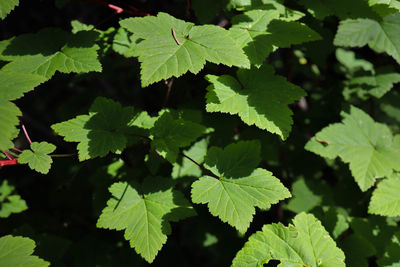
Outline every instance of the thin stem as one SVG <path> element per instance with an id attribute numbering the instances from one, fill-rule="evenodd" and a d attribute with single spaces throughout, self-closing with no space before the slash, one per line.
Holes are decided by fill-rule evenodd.
<path id="1" fill-rule="evenodd" d="M 16 148 L 11 148 L 11 150 L 13 150 L 17 152 L 22 153 L 22 151 Z"/>
<path id="2" fill-rule="evenodd" d="M 21 126 L 26 138 L 30 145 L 32 144 L 32 142 L 26 129 L 24 124 L 23 124 L 22 120 L 20 120 Z"/>
<path id="3" fill-rule="evenodd" d="M 65 157 L 72 157 L 77 155 L 75 153 L 71 153 L 69 154 L 52 154 L 50 155 L 52 158 L 56 158 L 60 157 L 58 158 Z"/>
<path id="4" fill-rule="evenodd" d="M 220 177 L 216 175 L 208 169 L 203 166 L 203 165 L 198 163 L 194 160 L 188 156 L 181 152 L 179 152 L 180 155 L 186 158 L 199 167 L 208 175 L 219 180 L 221 179 Z"/>
<path id="5" fill-rule="evenodd" d="M 99 5 L 105 6 L 115 11 L 116 13 L 114 14 L 119 14 L 124 13 L 133 16 L 150 16 L 150 14 L 142 11 L 138 9 L 131 5 L 127 5 L 129 9 L 125 9 L 121 7 L 115 5 L 109 4 L 106 2 L 102 0 L 86 0 L 89 2 Z"/>

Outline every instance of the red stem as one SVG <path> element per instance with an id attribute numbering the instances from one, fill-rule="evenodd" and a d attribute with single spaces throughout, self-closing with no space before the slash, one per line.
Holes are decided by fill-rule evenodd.
<path id="1" fill-rule="evenodd" d="M 22 151 L 16 148 L 11 148 L 11 150 L 13 150 L 17 152 L 22 153 Z"/>
<path id="2" fill-rule="evenodd" d="M 26 138 L 30 145 L 31 143 L 32 145 L 32 142 L 26 129 L 23 123 L 22 122 L 21 120 L 21 126 Z"/>
<path id="3" fill-rule="evenodd" d="M 111 9 L 114 9 L 118 15 L 119 14 L 122 13 L 124 10 L 121 8 L 117 6 L 110 4 L 106 5 Z"/>
<path id="4" fill-rule="evenodd" d="M 10 165 L 17 165 L 18 163 L 18 159 L 13 159 L 11 160 L 0 160 L 0 167 Z"/>
<path id="5" fill-rule="evenodd" d="M 107 3 L 106 1 L 100 0 L 86 0 L 88 1 L 95 4 L 105 6 L 113 10 L 118 14 L 124 13 L 133 16 L 150 16 L 150 14 L 142 11 L 130 5 L 128 5 L 128 8 L 130 9 L 125 9 L 121 7 L 111 4 Z"/>
<path id="6" fill-rule="evenodd" d="M 3 152 L 9 160 L 14 160 L 15 159 L 12 155 L 5 151 L 6 152 Z"/>

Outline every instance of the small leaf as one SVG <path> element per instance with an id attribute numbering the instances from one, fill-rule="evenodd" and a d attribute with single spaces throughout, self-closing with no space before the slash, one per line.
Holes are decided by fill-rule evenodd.
<path id="1" fill-rule="evenodd" d="M 117 32 L 114 37 L 112 45 L 112 49 L 118 53 L 126 57 L 133 57 L 134 55 L 134 51 L 136 44 L 139 40 L 140 39 L 135 38 L 135 37 L 132 33 L 128 33 L 124 28 L 119 28 Z"/>
<path id="2" fill-rule="evenodd" d="M 279 12 L 275 10 L 251 10 L 234 17 L 232 21 L 233 24 L 230 31 L 240 47 L 244 50 L 251 63 L 258 67 L 262 65 L 269 53 L 280 47 L 290 47 L 291 45 L 303 43 L 317 40 L 321 38 L 319 34 L 312 30 L 307 26 L 298 22 L 277 20 L 279 17 Z"/>
<path id="3" fill-rule="evenodd" d="M 124 237 L 136 251 L 139 254 L 150 263 L 152 263 L 158 252 L 162 247 L 171 231 L 170 221 L 177 221 L 196 214 L 181 192 L 173 190 L 169 180 L 162 178 L 146 178 L 145 183 L 140 191 L 138 186 L 132 186 L 125 182 L 114 183 L 109 189 L 113 197 L 107 202 L 107 206 L 102 212 L 97 223 L 97 227 L 102 228 L 120 230 L 125 230 Z"/>
<path id="4" fill-rule="evenodd" d="M 175 179 L 188 176 L 192 177 L 196 177 L 201 176 L 202 172 L 201 168 L 185 157 L 182 157 L 182 162 L 177 164 L 177 162 L 173 164 L 173 169 L 171 175 L 171 177 Z M 202 164 L 206 155 L 208 143 L 207 139 L 202 139 L 195 143 L 187 150 L 183 151 L 183 155 L 184 154 L 196 162 Z"/>
<path id="5" fill-rule="evenodd" d="M 305 149 L 327 158 L 333 159 L 339 157 L 345 162 L 350 164 L 350 169 L 353 176 L 362 191 L 365 191 L 373 185 L 377 178 L 389 176 L 393 170 L 400 170 L 400 136 L 393 137 L 389 128 L 384 124 L 378 123 L 361 110 L 352 106 L 349 113 L 342 113 L 343 120 L 342 123 L 335 123 L 328 126 L 322 130 L 306 144 Z"/>
<path id="6" fill-rule="evenodd" d="M 141 63 L 141 79 L 143 88 L 153 83 L 173 76 L 178 77 L 189 71 L 195 74 L 199 72 L 207 61 L 217 64 L 224 64 L 230 66 L 235 66 L 249 68 L 249 61 L 241 49 L 237 47 L 235 42 L 230 35 L 228 31 L 218 26 L 211 25 L 195 26 L 191 23 L 186 22 L 175 18 L 165 13 L 160 12 L 157 17 L 149 16 L 142 18 L 131 18 L 120 21 L 121 26 L 134 33 L 134 37 L 144 39 L 136 45 L 135 54 Z"/>
<path id="7" fill-rule="evenodd" d="M 348 51 L 341 48 L 336 49 L 336 57 L 339 62 L 346 68 L 343 72 L 351 77 L 358 71 L 362 70 L 368 72 L 368 71 L 372 73 L 373 74 L 375 74 L 375 72 L 373 64 L 367 60 L 361 59 L 356 58 L 355 53 L 352 51 Z"/>
<path id="8" fill-rule="evenodd" d="M 261 266 L 272 260 L 278 260 L 281 262 L 279 266 L 324 266 L 328 267 L 345 266 L 344 260 L 345 256 L 342 250 L 340 250 L 319 221 L 311 214 L 302 213 L 293 218 L 293 224 L 286 227 L 280 223 L 275 224 L 264 225 L 262 229 L 251 236 L 244 246 L 237 254 L 233 261 L 232 267 L 241 266 Z"/>
<path id="9" fill-rule="evenodd" d="M 21 199 L 20 195 L 16 194 L 12 194 L 15 188 L 14 186 L 9 185 L 7 180 L 3 180 L 3 181 L 0 187 L 0 216 L 1 218 L 5 218 L 9 217 L 12 213 L 19 213 L 27 209 L 28 209 L 25 200 Z"/>
<path id="10" fill-rule="evenodd" d="M 393 216 L 400 216 L 400 178 L 399 174 L 393 174 L 392 176 L 380 182 L 377 187 L 374 191 L 369 205 L 368 212 L 372 214 L 395 217 Z"/>
<path id="11" fill-rule="evenodd" d="M 155 122 L 154 126 L 150 131 L 153 137 L 151 144 L 152 148 L 157 150 L 160 154 L 170 162 L 173 163 L 176 161 L 179 152 L 179 148 L 185 147 L 189 145 L 199 137 L 205 133 L 206 129 L 205 127 L 199 124 L 189 121 L 181 119 L 174 119 L 169 112 L 164 112 L 159 119 Z"/>
<path id="12" fill-rule="evenodd" d="M 0 60 L 5 61 L 11 61 L 0 69 L 0 83 L 5 86 L 0 86 L 0 97 L 12 100 L 19 98 L 25 93 L 51 78 L 57 71 L 65 73 L 84 73 L 92 71 L 102 71 L 101 65 L 98 59 L 97 51 L 99 48 L 95 42 L 99 34 L 93 31 L 83 31 L 76 34 L 72 34 L 53 28 L 49 28 L 42 30 L 35 34 L 26 34 L 6 40 L 0 42 Z"/>
<path id="13" fill-rule="evenodd" d="M 206 96 L 207 101 L 206 110 L 209 112 L 219 112 L 232 114 L 237 114 L 248 125 L 254 125 L 261 129 L 265 129 L 280 136 L 283 140 L 287 138 L 291 129 L 293 122 L 291 117 L 292 112 L 287 106 L 305 95 L 305 92 L 297 86 L 288 82 L 281 76 L 275 75 L 271 66 L 264 65 L 260 69 L 242 70 L 238 70 L 238 80 L 228 75 L 219 76 L 207 75 L 206 79 L 212 84 L 206 88 L 208 92 Z"/>
<path id="14" fill-rule="evenodd" d="M 322 196 L 315 193 L 311 190 L 303 178 L 301 178 L 293 183 L 292 188 L 292 192 L 293 198 L 287 203 L 289 204 L 285 207 L 289 210 L 296 213 L 307 212 L 311 210 L 320 204 L 322 200 Z"/>
<path id="15" fill-rule="evenodd" d="M 357 76 L 353 78 L 349 81 L 350 86 L 360 86 L 358 93 L 363 95 L 368 94 L 373 96 L 377 98 L 381 98 L 385 94 L 393 88 L 393 85 L 400 82 L 400 74 L 392 71 L 388 71 L 380 72 L 378 68 L 376 76 L 371 75 L 363 76 Z"/>
<path id="16" fill-rule="evenodd" d="M 6 235 L 0 238 L 0 266 L 18 266 L 41 267 L 45 267 L 50 265 L 50 263 L 41 259 L 36 256 L 32 256 L 35 246 L 35 242 L 29 238 L 17 236 Z"/>
<path id="17" fill-rule="evenodd" d="M 81 161 L 96 157 L 102 157 L 111 152 L 115 153 L 119 153 L 126 147 L 128 140 L 126 134 L 130 132 L 132 128 L 128 125 L 134 117 L 133 107 L 122 107 L 120 103 L 114 101 L 103 97 L 97 97 L 91 106 L 88 115 L 80 115 L 73 119 L 52 125 L 53 130 L 60 135 L 64 136 L 65 141 L 74 142 L 78 142 L 79 160 Z"/>
<path id="18" fill-rule="evenodd" d="M 31 150 L 25 150 L 19 155 L 18 160 L 19 163 L 27 163 L 31 169 L 44 174 L 48 173 L 51 167 L 52 159 L 49 154 L 53 152 L 56 148 L 55 146 L 46 142 L 33 142 L 31 145 Z"/>
<path id="19" fill-rule="evenodd" d="M 219 179 L 209 176 L 202 177 L 197 181 L 193 183 L 191 193 L 193 202 L 197 203 L 207 204 L 212 215 L 219 217 L 223 222 L 227 222 L 241 232 L 245 232 L 248 228 L 255 212 L 255 206 L 265 210 L 269 209 L 271 205 L 277 203 L 282 200 L 291 196 L 289 192 L 272 173 L 260 168 L 255 169 L 260 161 L 260 144 L 255 141 L 243 141 L 236 144 L 229 145 L 223 150 L 216 147 L 209 148 L 205 161 L 206 167 L 219 177 Z"/>

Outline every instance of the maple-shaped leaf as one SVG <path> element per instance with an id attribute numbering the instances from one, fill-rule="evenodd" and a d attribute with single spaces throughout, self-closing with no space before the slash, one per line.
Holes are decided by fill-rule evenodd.
<path id="1" fill-rule="evenodd" d="M 16 127 L 19 123 L 18 115 L 19 116 L 23 115 L 15 104 L 9 101 L 4 100 L 0 98 L 0 151 L 5 151 L 13 147 L 12 139 L 16 137 L 18 133 L 18 129 Z"/>
<path id="2" fill-rule="evenodd" d="M 18 160 L 19 163 L 27 163 L 31 169 L 44 174 L 48 173 L 51 167 L 52 159 L 49 154 L 53 152 L 56 148 L 54 145 L 46 142 L 33 142 L 30 146 L 30 150 L 23 150 L 21 154 L 19 155 Z"/>
<path id="3" fill-rule="evenodd" d="M 230 30 L 234 38 L 247 55 L 251 63 L 258 67 L 262 65 L 267 56 L 275 49 L 281 47 L 289 47 L 292 45 L 317 40 L 321 38 L 319 34 L 312 30 L 304 24 L 298 22 L 277 20 L 280 15 L 278 11 L 274 10 L 251 10 L 236 16 L 232 20 L 232 26 Z"/>
<path id="4" fill-rule="evenodd" d="M 36 256 L 30 255 L 33 253 L 35 246 L 35 241 L 25 237 L 7 235 L 0 238 L 0 266 L 18 266 L 41 267 L 45 267 L 50 265 L 50 263 Z"/>
<path id="5" fill-rule="evenodd" d="M 206 88 L 208 92 L 206 96 L 207 101 L 206 110 L 209 112 L 219 112 L 232 114 L 236 114 L 248 125 L 254 125 L 261 129 L 265 129 L 280 136 L 285 140 L 288 136 L 293 122 L 291 117 L 292 111 L 286 106 L 306 95 L 300 87 L 286 81 L 285 77 L 275 75 L 272 67 L 264 64 L 260 69 L 240 70 L 237 72 L 238 80 L 231 76 L 227 75 L 220 76 L 208 75 L 205 78 L 212 84 Z"/>
<path id="6" fill-rule="evenodd" d="M 265 210 L 269 209 L 271 205 L 291 196 L 290 192 L 283 186 L 283 184 L 268 171 L 260 168 L 256 168 L 260 161 L 260 145 L 258 141 L 243 141 L 236 144 L 229 145 L 223 149 L 215 147 L 210 148 L 205 159 L 205 167 L 218 177 L 205 176 L 193 183 L 191 193 L 193 202 L 198 203 L 207 204 L 212 215 L 219 217 L 222 221 L 230 224 L 241 232 L 245 232 L 248 228 L 252 220 L 255 213 L 255 207 Z"/>
<path id="7" fill-rule="evenodd" d="M 130 130 L 129 124 L 134 117 L 133 107 L 124 107 L 119 103 L 103 97 L 97 97 L 91 106 L 88 115 L 80 115 L 73 119 L 63 122 L 55 124 L 51 126 L 55 132 L 64 137 L 64 141 L 75 142 L 79 142 L 77 147 L 79 154 L 79 160 L 82 161 L 91 158 L 104 156 L 111 152 L 114 153 L 120 153 L 126 147 Z"/>
<path id="8" fill-rule="evenodd" d="M 400 73 L 395 72 L 391 70 L 381 70 L 377 69 L 377 75 L 362 75 L 354 77 L 349 81 L 349 85 L 355 87 L 359 95 L 363 96 L 367 94 L 373 96 L 377 98 L 381 98 L 385 94 L 393 88 L 393 85 L 400 82 Z"/>
<path id="9" fill-rule="evenodd" d="M 359 47 L 367 45 L 372 49 L 378 53 L 384 52 L 392 56 L 400 65 L 400 13 L 396 13 L 384 17 L 382 21 L 378 21 L 370 19 L 352 19 L 341 21 L 333 43 L 338 46 Z"/>
<path id="10" fill-rule="evenodd" d="M 124 236 L 137 253 L 150 263 L 154 260 L 158 252 L 166 242 L 167 238 L 171 231 L 170 221 L 177 221 L 196 214 L 189 203 L 179 191 L 173 190 L 170 180 L 163 178 L 145 178 L 143 186 L 134 186 L 124 182 L 114 183 L 109 189 L 113 197 L 107 202 L 107 206 L 102 212 L 97 223 L 97 227 L 102 228 L 120 230 L 125 230 Z"/>
<path id="11" fill-rule="evenodd" d="M 157 17 L 149 16 L 142 18 L 131 18 L 120 21 L 121 26 L 134 33 L 134 37 L 144 39 L 135 45 L 134 53 L 138 58 L 141 63 L 141 79 L 143 87 L 158 81 L 169 78 L 173 76 L 178 77 L 189 71 L 196 74 L 202 69 L 206 61 L 219 64 L 249 68 L 250 64 L 242 49 L 238 47 L 228 31 L 218 26 L 212 25 L 194 26 L 194 24 L 177 19 L 165 13 L 159 12 Z"/>
<path id="12" fill-rule="evenodd" d="M 374 191 L 369 205 L 368 212 L 372 214 L 395 217 L 393 216 L 400 216 L 400 175 L 397 173 L 392 175 L 389 178 L 382 180 Z"/>
<path id="13" fill-rule="evenodd" d="M 306 144 L 305 149 L 327 158 L 333 159 L 339 156 L 344 162 L 349 163 L 351 173 L 362 191 L 369 189 L 375 182 L 376 178 L 387 177 L 391 174 L 393 170 L 400 170 L 400 136 L 393 137 L 391 131 L 385 124 L 377 123 L 363 111 L 351 105 L 349 113 L 342 112 L 342 123 L 335 123 L 326 127 L 319 132 Z"/>
<path id="14" fill-rule="evenodd" d="M 182 119 L 176 119 L 168 112 L 164 112 L 160 117 L 155 123 L 153 128 L 151 128 L 150 132 L 153 139 L 151 143 L 151 147 L 156 150 L 165 158 L 173 164 L 176 160 L 179 152 L 179 148 L 185 147 L 189 145 L 193 142 L 199 137 L 205 133 L 206 129 L 205 127 L 197 123 Z"/>
<path id="15" fill-rule="evenodd" d="M 17 99 L 27 92 L 33 89 L 41 83 L 51 78 L 57 71 L 65 73 L 84 73 L 92 71 L 101 71 L 101 65 L 98 60 L 97 50 L 99 48 L 95 42 L 99 33 L 92 31 L 82 31 L 75 34 L 71 34 L 55 28 L 49 28 L 42 30 L 35 34 L 26 34 L 6 40 L 0 42 L 0 60 L 7 61 L 11 61 L 0 69 L 0 81 L 3 86 L 0 87 L 0 97 L 4 97 L 9 100 Z"/>
<path id="16" fill-rule="evenodd" d="M 318 19 L 323 19 L 328 16 L 337 15 L 340 19 L 355 18 L 379 18 L 378 16 L 368 4 L 368 1 L 362 0 L 354 0 L 350 1 L 344 0 L 299 0 L 300 4 L 305 6 L 312 15 Z"/>
<path id="17" fill-rule="evenodd" d="M 15 7 L 19 5 L 19 0 L 3 0 L 5 1 L 0 1 L 0 19 L 5 19 L 5 18 Z"/>
<path id="18" fill-rule="evenodd" d="M 233 261 L 232 266 L 245 266 L 249 267 L 254 266 L 262 266 L 272 260 L 277 260 L 281 262 L 278 266 L 315 266 L 332 267 L 345 266 L 345 256 L 342 250 L 337 247 L 334 241 L 329 235 L 319 220 L 315 218 L 312 214 L 301 213 L 293 219 L 293 224 L 289 224 L 287 227 L 280 223 L 276 223 L 263 226 L 262 231 L 259 231 L 252 235 L 241 250 L 237 254 Z"/>
<path id="19" fill-rule="evenodd" d="M 11 185 L 9 185 L 7 180 L 3 180 L 2 184 L 0 186 L 0 216 L 1 218 L 5 218 L 9 217 L 12 213 L 19 213 L 27 209 L 28 209 L 25 200 L 21 199 L 21 196 L 15 193 L 13 193 L 15 189 L 15 187 Z"/>

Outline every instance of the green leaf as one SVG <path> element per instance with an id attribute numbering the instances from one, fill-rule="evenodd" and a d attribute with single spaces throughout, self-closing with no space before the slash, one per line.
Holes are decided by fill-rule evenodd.
<path id="1" fill-rule="evenodd" d="M 350 86 L 361 86 L 359 93 L 364 94 L 368 94 L 373 96 L 377 98 L 381 98 L 385 94 L 393 88 L 393 85 L 400 82 L 400 74 L 389 70 L 387 71 L 382 71 L 382 72 L 378 69 L 376 75 L 357 76 L 353 78 L 349 81 Z"/>
<path id="2" fill-rule="evenodd" d="M 107 206 L 102 212 L 97 223 L 97 227 L 102 228 L 120 230 L 125 230 L 124 238 L 129 241 L 132 248 L 147 261 L 151 263 L 167 239 L 167 235 L 171 233 L 170 221 L 177 221 L 196 214 L 181 192 L 173 190 L 170 181 L 165 178 L 146 178 L 144 184 L 140 190 L 138 186 L 132 186 L 125 182 L 114 183 L 109 189 L 113 197 L 107 202 Z"/>
<path id="3" fill-rule="evenodd" d="M 369 266 L 368 262 L 368 258 L 373 256 L 376 254 L 376 250 L 372 244 L 362 236 L 353 234 L 344 239 L 341 245 L 341 249 L 342 248 L 346 254 L 346 265 L 352 267 L 350 266 L 359 267 L 367 267 Z"/>
<path id="4" fill-rule="evenodd" d="M 285 188 L 279 180 L 273 176 L 271 172 L 260 168 L 256 168 L 260 160 L 260 144 L 256 141 L 243 141 L 236 144 L 229 145 L 223 149 L 215 147 L 210 148 L 205 159 L 205 166 L 219 178 L 208 176 L 201 177 L 199 180 L 193 183 L 191 193 L 193 202 L 198 203 L 207 204 L 212 215 L 219 217 L 224 222 L 226 222 L 237 229 L 241 232 L 245 232 L 248 228 L 255 212 L 255 207 L 265 210 L 269 209 L 271 205 L 291 196 L 289 191 Z"/>
<path id="5" fill-rule="evenodd" d="M 180 163 L 177 162 L 173 164 L 173 169 L 171 175 L 171 177 L 175 179 L 184 177 L 188 176 L 193 177 L 197 177 L 201 176 L 202 172 L 201 168 L 185 157 L 182 157 L 182 162 Z M 207 139 L 202 139 L 195 143 L 187 150 L 183 151 L 183 155 L 184 154 L 196 162 L 202 164 L 206 155 L 208 143 Z"/>
<path id="6" fill-rule="evenodd" d="M 263 0 L 259 1 L 259 0 L 255 1 L 249 0 L 230 0 L 231 4 L 238 10 L 253 10 L 257 9 L 261 10 L 278 11 L 280 20 L 289 21 L 295 21 L 305 16 L 305 14 L 299 11 L 288 8 L 282 4 L 284 2 L 281 0 Z"/>
<path id="7" fill-rule="evenodd" d="M 132 33 L 128 33 L 124 28 L 119 28 L 117 32 L 114 37 L 112 45 L 112 49 L 118 53 L 126 57 L 133 57 L 134 55 L 134 50 L 136 46 L 136 42 L 140 41 L 138 39 L 134 37 Z"/>
<path id="8" fill-rule="evenodd" d="M 152 149 L 156 150 L 165 158 L 173 164 L 176 160 L 179 152 L 179 148 L 185 147 L 189 145 L 199 137 L 205 133 L 206 129 L 205 127 L 199 124 L 189 121 L 181 119 L 174 119 L 170 112 L 164 112 L 159 119 L 155 122 L 154 127 L 150 131 L 153 138 L 151 143 Z"/>
<path id="9" fill-rule="evenodd" d="M 27 163 L 31 169 L 44 174 L 48 173 L 51 167 L 52 159 L 49 154 L 53 152 L 56 148 L 54 145 L 46 142 L 34 142 L 30 145 L 31 150 L 25 150 L 19 155 L 18 160 L 19 163 Z"/>
<path id="10" fill-rule="evenodd" d="M 365 191 L 371 187 L 379 177 L 387 177 L 391 174 L 393 170 L 400 170 L 400 136 L 393 137 L 391 132 L 385 124 L 378 123 L 361 110 L 351 105 L 349 114 L 342 112 L 343 119 L 342 123 L 335 123 L 328 126 L 322 130 L 306 144 L 305 149 L 327 158 L 333 159 L 339 156 L 345 163 L 349 163 L 351 172 L 361 190 Z"/>
<path id="11" fill-rule="evenodd" d="M 4 1 L 0 1 L 0 19 L 4 20 L 7 15 L 17 6 L 19 5 L 19 0 L 2 0 Z"/>
<path id="12" fill-rule="evenodd" d="M 311 210 L 320 204 L 322 200 L 322 196 L 315 194 L 307 185 L 303 177 L 293 183 L 292 188 L 292 192 L 293 198 L 290 199 L 286 207 L 287 209 L 296 213 L 307 212 Z"/>
<path id="13" fill-rule="evenodd" d="M 375 74 L 375 71 L 372 63 L 366 60 L 356 58 L 355 53 L 352 51 L 348 51 L 341 48 L 337 48 L 339 49 L 336 49 L 336 56 L 337 60 L 346 68 L 342 71 L 351 78 L 356 72 L 361 70 Z"/>
<path id="14" fill-rule="evenodd" d="M 16 127 L 19 123 L 18 115 L 19 116 L 23 115 L 18 108 L 14 103 L 4 100 L 0 98 L 0 151 L 5 151 L 13 147 L 12 139 L 16 138 L 18 131 Z"/>
<path id="15" fill-rule="evenodd" d="M 291 117 L 292 111 L 286 106 L 306 95 L 305 92 L 297 86 L 286 81 L 284 77 L 275 75 L 271 66 L 265 65 L 259 69 L 241 70 L 237 71 L 238 80 L 228 75 L 219 76 L 207 75 L 206 79 L 212 84 L 206 88 L 208 92 L 206 96 L 207 100 L 206 110 L 209 112 L 219 112 L 232 114 L 236 114 L 248 125 L 254 125 L 261 129 L 265 129 L 280 136 L 283 140 L 287 138 L 291 129 L 293 122 Z"/>
<path id="16" fill-rule="evenodd" d="M 136 45 L 135 54 L 141 63 L 141 79 L 143 87 L 158 81 L 169 78 L 173 76 L 178 77 L 189 71 L 196 74 L 202 69 L 207 60 L 218 65 L 219 64 L 249 68 L 249 61 L 241 49 L 237 47 L 229 32 L 221 27 L 212 25 L 196 26 L 192 24 L 175 18 L 165 13 L 160 12 L 157 17 L 151 16 L 140 18 L 131 18 L 120 21 L 121 26 L 134 33 L 136 37 L 144 39 Z"/>
<path id="17" fill-rule="evenodd" d="M 261 66 L 268 54 L 279 47 L 289 47 L 294 44 L 312 41 L 320 39 L 320 35 L 312 30 L 307 26 L 298 22 L 277 20 L 280 15 L 278 11 L 274 10 L 251 10 L 237 16 L 232 19 L 232 26 L 230 31 L 240 47 L 244 50 L 251 63 L 258 67 Z"/>
<path id="18" fill-rule="evenodd" d="M 337 15 L 340 19 L 355 18 L 379 18 L 378 16 L 368 4 L 367 0 L 354 0 L 350 1 L 344 0 L 301 0 L 298 2 L 302 5 L 304 5 L 311 14 L 318 19 L 323 19 L 328 16 Z"/>
<path id="19" fill-rule="evenodd" d="M 133 107 L 122 107 L 120 103 L 114 101 L 103 97 L 97 97 L 91 106 L 88 115 L 80 115 L 73 119 L 63 122 L 55 124 L 51 126 L 55 132 L 64 137 L 64 141 L 75 142 L 79 142 L 77 147 L 79 154 L 79 160 L 81 161 L 96 157 L 102 157 L 110 153 L 121 153 L 128 143 L 127 134 L 130 133 L 132 127 L 129 127 L 129 124 L 134 117 Z"/>
<path id="20" fill-rule="evenodd" d="M 394 174 L 387 179 L 385 179 L 379 183 L 377 187 L 374 191 L 369 205 L 368 212 L 371 214 L 386 216 L 400 216 L 400 174 Z"/>
<path id="21" fill-rule="evenodd" d="M 293 218 L 293 223 L 286 227 L 280 223 L 275 224 L 264 225 L 261 232 L 259 231 L 252 235 L 235 257 L 232 266 L 261 266 L 267 263 L 271 260 L 278 260 L 282 263 L 278 266 L 321 266 L 330 267 L 345 266 L 344 261 L 345 257 L 344 253 L 340 250 L 319 221 L 311 214 L 302 213 Z"/>
<path id="22" fill-rule="evenodd" d="M 383 255 L 377 260 L 378 266 L 389 266 L 396 267 L 400 265 L 400 232 L 396 232 L 392 237 L 389 245 L 385 247 L 385 250 Z"/>
<path id="23" fill-rule="evenodd" d="M 16 194 L 12 194 L 16 187 L 9 185 L 7 180 L 3 180 L 2 184 L 0 186 L 0 216 L 1 218 L 5 218 L 9 217 L 12 213 L 19 213 L 23 211 L 28 209 L 25 200 L 21 199 L 20 195 Z"/>
<path id="24" fill-rule="evenodd" d="M 29 238 L 17 236 L 6 235 L 0 238 L 0 266 L 18 266 L 41 267 L 45 267 L 50 265 L 50 263 L 41 259 L 36 256 L 32 256 L 35 246 L 35 242 Z"/>
<path id="25" fill-rule="evenodd" d="M 0 85 L 1 83 L 0 92 L 0 99 L 7 100 L 14 100 L 19 98 L 23 96 L 26 92 L 30 91 L 37 86 L 49 79 L 45 77 L 34 73 L 28 73 L 22 72 L 18 70 L 8 70 L 8 65 L 0 70 Z"/>
<path id="26" fill-rule="evenodd" d="M 4 98 L 10 100 L 16 99 L 53 76 L 56 71 L 67 73 L 84 73 L 92 71 L 102 71 L 101 65 L 97 58 L 97 51 L 99 47 L 95 43 L 98 33 L 91 31 L 83 31 L 76 34 L 70 34 L 55 28 L 44 29 L 35 34 L 26 34 L 0 42 L 0 60 L 12 62 L 5 65 L 0 71 L 0 81 L 3 86 L 0 87 L 0 98 Z"/>
<path id="27" fill-rule="evenodd" d="M 369 19 L 361 19 L 341 21 L 333 43 L 338 46 L 359 47 L 367 45 L 372 49 L 378 53 L 384 52 L 392 56 L 400 65 L 400 35 L 398 34 L 400 31 L 400 13 L 385 16 L 382 21 L 377 21 Z"/>

